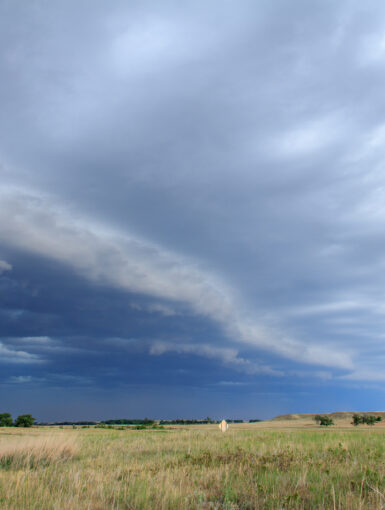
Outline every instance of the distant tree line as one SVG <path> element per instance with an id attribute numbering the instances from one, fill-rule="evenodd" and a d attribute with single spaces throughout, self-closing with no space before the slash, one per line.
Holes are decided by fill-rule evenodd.
<path id="1" fill-rule="evenodd" d="M 160 425 L 192 425 L 213 424 L 217 424 L 221 422 L 208 417 L 203 419 L 184 419 L 162 420 L 158 421 Z M 155 420 L 147 418 L 142 419 L 117 419 L 105 420 L 99 423 L 106 425 L 142 425 L 149 426 L 154 424 Z M 229 419 L 225 420 L 230 423 L 244 423 L 244 420 L 238 419 Z M 248 423 L 253 423 L 260 422 L 260 419 L 251 419 Z M 79 422 L 74 424 L 80 424 Z"/>
<path id="2" fill-rule="evenodd" d="M 213 424 L 217 424 L 221 422 L 208 417 L 203 419 L 183 419 L 163 420 L 159 420 L 159 425 L 192 425 Z M 152 419 L 147 418 L 141 419 L 116 419 L 104 420 L 100 422 L 100 424 L 107 425 L 142 425 L 149 426 L 154 425 L 156 421 Z M 238 419 L 229 419 L 225 420 L 231 424 L 240 423 L 244 423 L 244 420 Z M 96 423 L 71 422 L 70 424 L 80 425 L 85 424 L 94 424 Z M 251 419 L 247 422 L 254 423 L 263 421 L 259 419 Z"/>
<path id="3" fill-rule="evenodd" d="M 152 425 L 156 422 L 154 420 L 147 418 L 143 418 L 145 419 L 117 419 L 105 420 L 99 423 L 106 425 L 143 425 L 147 426 Z"/>
<path id="4" fill-rule="evenodd" d="M 208 417 L 208 418 L 203 419 L 199 420 L 195 419 L 184 419 L 164 420 L 160 420 L 159 424 L 164 425 L 191 425 L 214 424 L 219 424 L 220 422 L 219 420 L 215 420 Z M 244 420 L 238 419 L 226 419 L 227 423 L 231 423 L 235 424 L 236 423 L 244 423 Z"/>
<path id="5" fill-rule="evenodd" d="M 193 425 L 210 424 L 214 424 L 219 423 L 218 421 L 210 419 L 204 419 L 200 420 L 194 419 L 175 419 L 173 420 L 160 420 L 159 424 L 164 425 Z"/>
<path id="6" fill-rule="evenodd" d="M 367 415 L 362 415 L 354 414 L 352 423 L 355 427 L 361 424 L 374 425 L 374 424 L 382 421 L 382 417 L 381 416 Z"/>
<path id="7" fill-rule="evenodd" d="M 72 425 L 77 426 L 85 426 L 96 425 L 100 422 L 92 421 L 63 421 L 61 422 L 36 422 L 36 425 L 41 426 L 68 426 Z"/>
<path id="8" fill-rule="evenodd" d="M 198 420 L 194 419 L 184 419 L 164 420 L 160 420 L 159 424 L 166 425 L 191 425 L 214 424 L 218 424 L 221 422 L 218 420 L 214 420 L 210 418 Z M 245 421 L 241 419 L 231 419 L 229 418 L 225 420 L 230 424 L 245 423 Z M 247 423 L 257 423 L 263 420 L 257 419 L 250 419 Z"/>
<path id="9" fill-rule="evenodd" d="M 19 415 L 14 422 L 10 413 L 0 413 L 0 427 L 32 427 L 36 419 L 30 414 Z"/>
<path id="10" fill-rule="evenodd" d="M 68 421 L 46 422 L 36 422 L 32 415 L 20 415 L 14 422 L 10 413 L 0 413 L 0 427 L 16 426 L 19 427 L 29 427 L 33 425 L 42 426 L 102 426 L 121 425 L 141 426 L 148 427 L 158 425 L 192 425 L 217 424 L 221 422 L 208 417 L 203 419 L 183 419 L 163 420 L 157 421 L 149 418 L 139 419 L 119 418 L 121 419 L 112 419 L 100 421 Z M 232 419 L 228 418 L 226 421 L 230 424 L 245 423 L 245 421 L 240 419 Z M 249 419 L 248 423 L 256 423 L 263 420 L 258 419 Z"/>

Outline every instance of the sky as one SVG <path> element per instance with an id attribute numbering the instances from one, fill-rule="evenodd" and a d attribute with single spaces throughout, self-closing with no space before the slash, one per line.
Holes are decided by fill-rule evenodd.
<path id="1" fill-rule="evenodd" d="M 385 4 L 379 1 L 235 0 L 115 0 L 111 2 L 96 0 L 0 0 L 0 412 L 31 413 L 39 420 L 95 420 L 120 417 L 265 419 L 283 413 L 385 410 Z"/>

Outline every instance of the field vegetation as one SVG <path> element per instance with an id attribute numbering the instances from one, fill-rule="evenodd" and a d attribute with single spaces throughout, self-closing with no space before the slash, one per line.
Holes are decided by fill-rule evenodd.
<path id="1" fill-rule="evenodd" d="M 136 509 L 228 509 L 379 509 L 385 508 L 385 426 L 381 423 L 371 426 L 353 427 L 350 416 L 335 422 L 335 426 L 326 428 L 315 425 L 314 416 L 303 419 L 234 425 L 225 433 L 221 433 L 216 425 L 169 427 L 163 429 L 99 428 L 0 428 L 0 509 L 64 509 L 69 510 Z"/>

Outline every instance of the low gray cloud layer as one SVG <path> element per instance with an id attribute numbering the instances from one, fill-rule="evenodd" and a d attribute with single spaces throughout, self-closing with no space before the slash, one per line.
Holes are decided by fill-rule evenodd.
<path id="1" fill-rule="evenodd" d="M 0 1 L 0 177 L 0 275 L 12 275 L 15 262 L 5 256 L 9 249 L 54 261 L 95 284 L 145 296 L 148 301 L 132 305 L 138 312 L 157 313 L 170 321 L 185 315 L 214 322 L 222 333 L 213 338 L 153 339 L 153 352 L 170 352 L 225 360 L 226 356 L 271 374 L 285 373 L 285 359 L 305 365 L 323 365 L 340 380 L 373 380 L 372 374 L 383 369 L 384 289 L 385 113 L 385 9 L 381 2 L 330 1 L 222 2 L 54 2 L 36 0 L 26 3 Z M 1 343 L 5 359 L 23 358 Z M 280 367 L 270 366 L 270 354 L 281 359 Z"/>

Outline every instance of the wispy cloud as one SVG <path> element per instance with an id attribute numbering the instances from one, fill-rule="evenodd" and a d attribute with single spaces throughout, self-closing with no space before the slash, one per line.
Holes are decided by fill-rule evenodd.
<path id="1" fill-rule="evenodd" d="M 247 383 L 238 381 L 218 381 L 220 382 L 216 383 L 218 386 L 231 387 L 238 387 L 247 385 Z"/>
<path id="2" fill-rule="evenodd" d="M 16 363 L 25 364 L 34 363 L 38 363 L 42 361 L 37 355 L 21 350 L 12 349 L 8 347 L 1 342 L 0 343 L 0 363 Z"/>
<path id="3" fill-rule="evenodd" d="M 240 357 L 238 351 L 234 349 L 214 347 L 209 344 L 191 344 L 172 342 L 156 341 L 152 343 L 150 350 L 150 354 L 155 355 L 161 355 L 171 351 L 180 354 L 190 354 L 218 360 L 225 364 L 250 374 L 262 374 L 274 376 L 282 376 L 283 373 L 268 366 L 254 362 Z"/>
<path id="4" fill-rule="evenodd" d="M 13 342 L 28 344 L 32 346 L 37 345 L 44 345 L 42 346 L 54 344 L 55 342 L 52 338 L 45 336 L 37 336 L 35 337 L 17 337 L 12 339 Z"/>
<path id="5" fill-rule="evenodd" d="M 338 118 L 338 114 L 334 114 L 316 119 L 308 120 L 301 120 L 300 124 L 292 127 L 285 132 L 278 135 L 270 147 L 269 157 L 292 158 L 294 159 L 299 157 L 308 156 L 314 157 L 318 152 L 336 144 L 342 136 L 342 131 L 345 127 L 343 120 Z"/>
<path id="6" fill-rule="evenodd" d="M 7 271 L 11 271 L 12 270 L 12 266 L 10 264 L 3 260 L 0 260 L 0 275 L 5 272 Z"/>
<path id="7" fill-rule="evenodd" d="M 7 381 L 8 383 L 15 384 L 23 384 L 38 383 L 46 381 L 46 379 L 45 378 L 35 377 L 28 375 L 21 375 L 17 376 L 11 376 Z"/>

